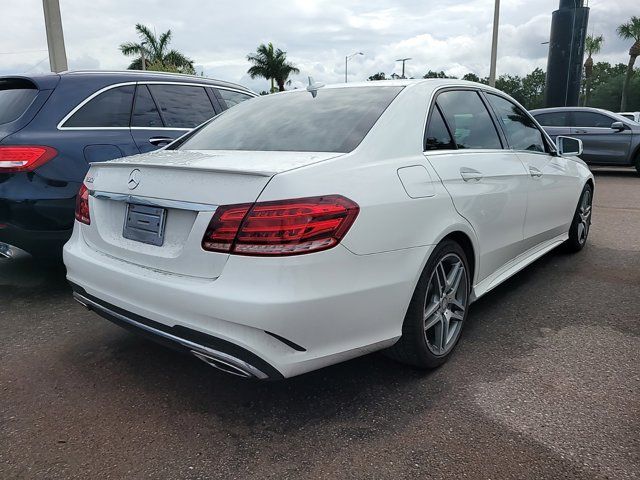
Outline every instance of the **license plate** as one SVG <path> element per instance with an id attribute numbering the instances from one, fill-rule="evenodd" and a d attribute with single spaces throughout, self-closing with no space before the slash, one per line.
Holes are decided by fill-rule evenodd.
<path id="1" fill-rule="evenodd" d="M 140 242 L 158 246 L 163 245 L 166 216 L 166 209 L 162 208 L 135 204 L 127 204 L 123 233 L 123 237 Z"/>

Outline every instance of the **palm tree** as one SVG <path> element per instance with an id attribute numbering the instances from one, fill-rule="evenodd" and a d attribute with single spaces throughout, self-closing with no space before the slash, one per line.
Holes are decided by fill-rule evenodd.
<path id="1" fill-rule="evenodd" d="M 271 42 L 268 45 L 262 44 L 258 46 L 256 53 L 247 55 L 247 60 L 254 64 L 247 71 L 251 78 L 262 77 L 271 81 L 271 92 L 275 92 L 275 87 L 274 82 L 277 83 L 279 91 L 284 91 L 285 84 L 291 74 L 296 74 L 300 72 L 298 68 L 286 61 L 286 53 L 280 49 L 276 49 Z"/>
<path id="2" fill-rule="evenodd" d="M 626 40 L 633 40 L 634 42 L 629 51 L 630 58 L 624 82 L 621 104 L 621 111 L 625 111 L 627 107 L 627 101 L 630 82 L 633 75 L 635 62 L 640 54 L 640 17 L 632 16 L 629 22 L 621 25 L 617 28 L 617 32 L 620 37 Z"/>
<path id="3" fill-rule="evenodd" d="M 602 35 L 596 36 L 588 35 L 585 42 L 585 49 L 588 53 L 588 57 L 584 64 L 585 78 L 585 94 L 583 102 L 583 106 L 587 106 L 590 100 L 593 69 L 594 62 L 592 56 L 599 53 L 601 51 L 604 38 Z"/>
<path id="4" fill-rule="evenodd" d="M 180 73 L 187 73 L 194 74 L 195 72 L 192 60 L 176 50 L 167 50 L 172 36 L 171 30 L 167 30 L 158 37 L 147 26 L 140 24 L 136 24 L 136 30 L 141 40 L 141 43 L 127 42 L 120 45 L 121 52 L 126 56 L 136 56 L 127 69 L 140 70 L 143 68 L 143 58 L 144 56 L 145 68 L 151 70 L 166 70 L 170 71 L 174 70 Z"/>

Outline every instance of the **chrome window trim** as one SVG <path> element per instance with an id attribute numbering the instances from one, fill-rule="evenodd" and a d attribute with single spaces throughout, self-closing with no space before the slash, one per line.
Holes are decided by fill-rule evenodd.
<path id="1" fill-rule="evenodd" d="M 90 190 L 89 195 L 97 199 L 105 199 L 109 200 L 163 208 L 167 208 L 203 212 L 214 212 L 218 207 L 218 205 L 174 200 L 143 197 L 127 194 L 116 193 L 94 190 Z"/>
<path id="2" fill-rule="evenodd" d="M 169 85 L 196 86 L 206 88 L 214 88 L 227 90 L 247 95 L 254 98 L 258 96 L 256 94 L 224 86 L 218 86 L 207 84 L 191 82 L 150 81 L 135 81 L 131 82 L 124 82 L 112 84 L 102 88 L 87 97 L 77 105 L 57 124 L 56 129 L 60 131 L 79 131 L 102 130 L 120 130 L 139 129 L 162 130 L 176 130 L 189 131 L 189 128 L 165 127 L 102 127 L 98 126 L 86 127 L 68 127 L 64 125 L 75 113 L 94 98 L 106 91 L 124 86 L 134 85 Z"/>

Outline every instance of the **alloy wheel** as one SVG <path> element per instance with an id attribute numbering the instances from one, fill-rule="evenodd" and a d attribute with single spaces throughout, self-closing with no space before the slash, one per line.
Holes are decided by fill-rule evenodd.
<path id="1" fill-rule="evenodd" d="M 462 326 L 468 301 L 468 282 L 464 263 L 458 255 L 451 253 L 443 257 L 436 266 L 431 275 L 427 289 L 424 308 L 424 332 L 427 346 L 432 353 L 439 356 L 445 355 L 452 349 L 456 342 Z"/>
<path id="2" fill-rule="evenodd" d="M 592 201 L 591 191 L 589 189 L 585 189 L 580 204 L 578 215 L 577 238 L 580 245 L 584 244 L 586 242 L 591 223 Z"/>

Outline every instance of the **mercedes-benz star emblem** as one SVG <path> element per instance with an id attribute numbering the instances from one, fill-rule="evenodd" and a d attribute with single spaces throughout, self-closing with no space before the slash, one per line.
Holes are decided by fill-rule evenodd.
<path id="1" fill-rule="evenodd" d="M 131 171 L 127 185 L 130 190 L 137 188 L 140 183 L 140 181 L 141 173 L 139 169 L 135 169 Z"/>

